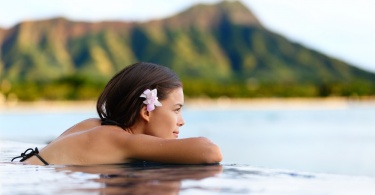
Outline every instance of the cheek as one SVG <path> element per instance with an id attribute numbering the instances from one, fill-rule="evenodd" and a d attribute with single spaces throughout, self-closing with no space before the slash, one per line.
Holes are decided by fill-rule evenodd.
<path id="1" fill-rule="evenodd" d="M 167 114 L 166 114 L 160 117 L 158 121 L 157 121 L 159 125 L 159 126 L 163 127 L 164 132 L 165 131 L 169 131 L 173 130 L 176 124 L 177 118 L 173 113 L 169 113 Z"/>
<path id="2" fill-rule="evenodd" d="M 167 136 L 172 133 L 177 123 L 177 119 L 176 115 L 172 112 L 158 112 L 153 116 L 149 123 L 149 130 L 151 130 L 151 134 L 158 137 L 163 137 Z"/>

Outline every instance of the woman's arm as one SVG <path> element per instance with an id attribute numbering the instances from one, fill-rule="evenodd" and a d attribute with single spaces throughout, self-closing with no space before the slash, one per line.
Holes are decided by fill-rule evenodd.
<path id="1" fill-rule="evenodd" d="M 217 163 L 222 160 L 222 155 L 220 151 L 219 147 L 206 138 L 200 137 L 195 138 L 177 139 L 165 139 L 147 135 L 141 134 L 136 135 L 128 135 L 122 142 L 126 150 L 126 155 L 128 158 L 135 159 L 158 162 L 170 163 L 189 164 L 194 164 Z"/>

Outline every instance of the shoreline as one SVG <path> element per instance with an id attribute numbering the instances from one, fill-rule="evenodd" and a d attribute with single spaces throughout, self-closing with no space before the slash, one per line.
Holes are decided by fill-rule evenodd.
<path id="1" fill-rule="evenodd" d="M 32 102 L 10 102 L 0 103 L 0 113 L 17 112 L 74 112 L 92 112 L 90 111 L 96 112 L 96 101 L 36 101 Z"/>
<path id="2" fill-rule="evenodd" d="M 331 97 L 325 98 L 241 98 L 219 98 L 215 99 L 203 98 L 185 98 L 185 107 L 189 109 L 263 109 L 320 109 L 324 108 L 331 109 L 341 109 L 356 105 L 375 106 L 375 97 L 361 98 Z M 0 113 L 17 112 L 78 112 L 96 112 L 96 100 L 90 100 L 88 101 L 46 101 L 24 102 L 0 102 Z"/>
<path id="3" fill-rule="evenodd" d="M 375 107 L 375 97 L 363 98 L 354 99 L 356 98 L 337 97 L 328 97 L 326 98 L 247 98 L 243 99 L 237 98 L 229 98 L 207 99 L 199 99 L 197 98 L 189 100 L 186 100 L 186 104 L 187 104 L 189 108 L 204 108 L 227 109 L 231 108 L 236 109 L 253 109 L 258 110 L 281 109 L 343 109 L 355 105 L 364 105 L 368 106 Z"/>

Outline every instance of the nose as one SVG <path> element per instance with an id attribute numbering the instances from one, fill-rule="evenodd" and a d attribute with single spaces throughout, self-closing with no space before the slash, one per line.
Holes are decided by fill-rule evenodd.
<path id="1" fill-rule="evenodd" d="M 185 123 L 183 118 L 182 115 L 180 115 L 177 125 L 180 127 L 184 125 Z"/>

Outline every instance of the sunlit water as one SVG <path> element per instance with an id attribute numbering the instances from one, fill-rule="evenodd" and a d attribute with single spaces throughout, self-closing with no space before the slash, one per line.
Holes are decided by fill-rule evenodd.
<path id="1" fill-rule="evenodd" d="M 219 165 L 197 165 L 193 166 L 183 165 L 163 165 L 143 162 L 136 164 L 84 166 L 41 166 L 25 165 L 18 163 L 4 163 L 10 158 L 18 154 L 21 149 L 35 145 L 8 141 L 2 141 L 0 162 L 0 194 L 75 194 L 158 194 L 162 195 L 171 194 L 294 194 L 338 194 L 342 195 L 351 194 L 372 195 L 375 191 L 375 178 L 366 176 L 354 176 L 301 172 L 289 170 L 260 168 L 248 165 L 223 164 Z M 44 145 L 36 145 L 41 147 Z"/>
<path id="2" fill-rule="evenodd" d="M 48 142 L 74 123 L 89 117 L 97 117 L 94 111 L 36 112 L 0 112 L 0 151 L 0 194 L 115 194 L 121 192 L 125 194 L 266 194 L 375 194 L 375 106 L 366 104 L 353 104 L 345 107 L 333 108 L 320 108 L 248 109 L 186 108 L 183 114 L 186 124 L 181 130 L 181 137 L 204 136 L 209 138 L 219 145 L 223 153 L 224 159 L 221 166 L 163 166 L 147 165 L 143 166 L 115 165 L 82 167 L 72 166 L 34 166 L 8 163 L 12 157 L 17 156 L 27 148 L 37 146 L 41 148 Z"/>

